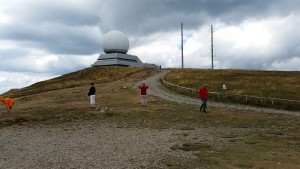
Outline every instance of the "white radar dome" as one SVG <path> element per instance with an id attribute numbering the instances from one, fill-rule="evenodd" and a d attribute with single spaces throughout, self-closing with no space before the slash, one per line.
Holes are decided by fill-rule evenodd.
<path id="1" fill-rule="evenodd" d="M 122 32 L 114 30 L 107 33 L 103 36 L 103 49 L 105 53 L 122 53 L 126 54 L 128 52 L 129 48 L 129 41 L 126 35 Z"/>

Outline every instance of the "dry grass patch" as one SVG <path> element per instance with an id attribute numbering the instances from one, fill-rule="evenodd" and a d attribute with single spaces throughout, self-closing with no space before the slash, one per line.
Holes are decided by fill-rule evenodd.
<path id="1" fill-rule="evenodd" d="M 231 94 L 240 95 L 250 95 L 264 97 L 278 98 L 294 100 L 300 100 L 300 95 L 296 93 L 300 90 L 300 72 L 294 71 L 268 71 L 246 70 L 218 70 L 196 69 L 173 69 L 170 73 L 165 76 L 165 80 L 172 83 L 182 86 L 197 89 L 204 84 L 208 84 L 209 88 L 209 91 L 224 93 L 222 86 L 225 83 L 228 88 L 226 92 L 229 96 Z M 219 97 L 210 94 L 210 99 L 223 102 L 246 103 L 245 97 L 241 97 L 241 98 L 233 96 L 223 97 L 217 98 Z M 300 110 L 300 103 L 291 103 L 283 101 L 275 101 L 275 107 L 293 110 Z M 247 104 L 259 105 L 260 106 L 272 107 L 271 101 L 266 102 L 264 99 L 263 104 L 261 104 L 259 99 L 254 99 L 248 98 Z M 182 90 L 175 88 L 170 89 L 174 90 L 179 93 L 195 97 L 198 97 L 196 93 L 191 93 L 190 91 Z M 165 87 L 170 88 L 169 85 Z"/>
<path id="2" fill-rule="evenodd" d="M 91 67 L 85 69 L 74 72 L 67 74 L 48 80 L 36 83 L 30 86 L 20 89 L 14 89 L 7 92 L 1 95 L 3 97 L 10 97 L 14 98 L 36 94 L 55 90 L 59 90 L 69 88 L 79 87 L 85 85 L 90 84 L 90 82 L 94 82 L 96 84 L 103 84 L 113 82 L 122 79 L 137 79 L 144 78 L 158 71 L 157 69 L 149 68 L 145 68 L 123 67 Z"/>
<path id="3" fill-rule="evenodd" d="M 166 76 L 166 80 L 176 84 L 196 89 L 205 83 L 208 84 L 211 91 L 222 92 L 222 85 L 225 84 L 228 86 L 228 92 L 234 94 L 252 95 L 268 97 L 274 97 L 290 99 L 300 100 L 300 96 L 295 94 L 295 91 L 299 91 L 300 89 L 299 85 L 300 81 L 300 72 L 294 71 L 268 71 L 246 70 L 218 70 L 196 69 L 174 69 Z"/>
<path id="4" fill-rule="evenodd" d="M 62 125 L 71 122 L 77 122 L 74 124 L 79 124 L 83 121 L 95 124 L 107 124 L 121 128 L 149 128 L 158 130 L 175 130 L 179 132 L 180 142 L 169 147 L 172 151 L 183 152 L 189 151 L 195 155 L 195 159 L 184 159 L 172 156 L 165 158 L 164 163 L 170 168 L 195 168 L 201 166 L 205 168 L 269 168 L 281 166 L 281 168 L 294 168 L 300 166 L 300 140 L 299 136 L 300 130 L 300 121 L 299 117 L 286 115 L 261 113 L 249 111 L 237 111 L 226 109 L 208 108 L 208 114 L 199 112 L 199 106 L 191 106 L 165 101 L 149 95 L 149 104 L 146 108 L 141 106 L 139 95 L 139 90 L 133 86 L 137 81 L 154 72 L 156 70 L 146 69 L 134 72 L 121 79 L 109 82 L 96 83 L 97 92 L 96 97 L 97 106 L 114 108 L 114 111 L 103 112 L 89 108 L 89 101 L 87 95 L 90 79 L 83 80 L 82 85 L 69 88 L 64 88 L 57 90 L 51 90 L 34 94 L 25 95 L 15 98 L 16 102 L 15 114 L 10 117 L 0 116 L 0 127 L 17 124 L 20 125 L 37 126 L 41 124 L 50 126 L 59 124 Z M 203 139 L 191 137 L 190 133 L 199 131 L 203 130 L 214 139 Z M 68 79 L 63 82 L 64 83 L 69 83 Z M 113 71 L 118 69 L 111 68 Z M 101 81 L 102 76 L 98 78 Z"/>

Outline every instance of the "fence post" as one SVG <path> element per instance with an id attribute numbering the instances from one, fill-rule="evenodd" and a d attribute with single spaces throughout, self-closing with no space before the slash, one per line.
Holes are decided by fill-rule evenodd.
<path id="1" fill-rule="evenodd" d="M 260 103 L 263 104 L 263 99 L 266 99 L 266 103 L 268 103 L 268 99 L 271 99 L 271 104 L 274 105 L 275 105 L 275 100 L 279 101 L 277 102 L 285 101 L 289 102 L 300 103 L 300 100 L 290 100 L 286 99 L 274 98 L 263 97 L 253 96 L 249 95 L 250 98 L 260 99 Z M 168 82 L 163 78 L 161 78 L 161 81 L 165 84 L 169 85 L 173 87 L 178 87 L 178 89 L 185 89 L 190 90 L 192 89 L 181 86 L 173 84 Z M 213 92 L 213 93 L 218 95 L 218 97 L 222 97 L 226 98 L 227 96 L 226 92 L 221 93 Z M 248 101 L 248 95 L 235 95 L 236 102 L 239 96 L 240 97 L 244 96 L 246 100 L 246 104 Z M 197 90 L 192 90 L 192 93 L 197 92 Z M 19 95 L 23 95 L 25 93 L 19 93 Z M 230 94 L 229 96 L 231 96 Z M 35 92 L 36 94 L 36 91 Z"/>

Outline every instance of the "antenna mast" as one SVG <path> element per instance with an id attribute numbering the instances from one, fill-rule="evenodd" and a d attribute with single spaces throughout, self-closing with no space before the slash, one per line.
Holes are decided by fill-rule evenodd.
<path id="1" fill-rule="evenodd" d="M 214 58 L 213 47 L 213 25 L 211 25 L 211 57 L 212 65 L 212 69 L 214 69 L 213 56 Z"/>
<path id="2" fill-rule="evenodd" d="M 181 51 L 182 59 L 181 57 L 182 61 L 182 70 L 184 68 L 184 64 L 183 55 L 183 24 L 181 21 Z"/>

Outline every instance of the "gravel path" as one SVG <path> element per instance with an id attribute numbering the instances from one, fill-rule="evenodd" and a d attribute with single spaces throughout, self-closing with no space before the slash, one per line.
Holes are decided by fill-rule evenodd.
<path id="1" fill-rule="evenodd" d="M 150 86 L 149 94 L 162 98 L 166 100 L 172 101 L 185 104 L 194 105 L 200 105 L 200 99 L 193 98 L 186 96 L 181 95 L 171 92 L 169 92 L 161 87 L 160 80 L 165 74 L 169 72 L 169 70 L 162 70 L 161 72 L 155 75 L 150 77 L 143 81 L 144 82 Z M 251 106 L 234 104 L 228 104 L 213 102 L 208 100 L 207 105 L 208 103 L 208 106 L 233 109 L 237 110 L 250 111 L 260 112 L 275 113 L 290 114 L 288 115 L 300 116 L 300 112 L 274 109 L 264 108 Z"/>
<path id="2" fill-rule="evenodd" d="M 36 128 L 31 127 L 13 126 L 0 129 L 0 169 L 38 169 L 42 168 L 47 169 L 66 168 L 70 169 L 75 168 L 119 169 L 124 168 L 167 168 L 161 161 L 170 156 L 186 159 L 194 158 L 191 152 L 174 151 L 169 148 L 182 142 L 182 138 L 186 139 L 188 135 L 193 138 L 197 138 L 202 141 L 214 139 L 209 135 L 208 128 L 204 129 L 185 131 L 172 129 L 164 130 L 128 128 L 120 128 L 107 124 L 94 124 L 86 122 L 76 124 L 64 124 L 60 126 L 36 126 Z"/>

